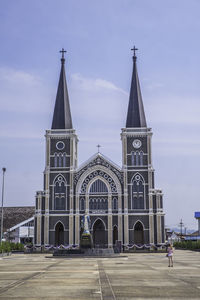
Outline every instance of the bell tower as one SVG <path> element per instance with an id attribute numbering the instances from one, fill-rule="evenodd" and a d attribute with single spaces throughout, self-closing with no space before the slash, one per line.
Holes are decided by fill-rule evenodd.
<path id="1" fill-rule="evenodd" d="M 164 241 L 164 216 L 162 212 L 162 191 L 154 189 L 154 170 L 152 166 L 152 158 L 151 143 L 152 133 L 151 128 L 147 127 L 138 74 L 137 69 L 137 64 L 136 49 L 134 46 L 133 51 L 133 68 L 129 101 L 126 124 L 126 127 L 122 129 L 121 137 L 122 141 L 122 163 L 124 175 L 124 244 L 151 244 Z M 162 215 L 163 219 L 161 222 L 161 216 Z M 158 213 L 159 218 L 156 217 Z M 157 209 L 159 206 L 159 212 Z"/>
<path id="2" fill-rule="evenodd" d="M 61 69 L 55 104 L 51 130 L 46 130 L 46 155 L 44 177 L 44 192 L 37 192 L 36 201 L 36 217 L 35 221 L 37 230 L 36 239 L 36 245 L 55 245 L 56 243 L 63 244 L 73 244 L 74 223 L 73 222 L 73 180 L 74 172 L 77 167 L 77 136 L 73 128 L 65 72 L 65 61 L 64 54 L 66 51 L 62 48 Z"/>

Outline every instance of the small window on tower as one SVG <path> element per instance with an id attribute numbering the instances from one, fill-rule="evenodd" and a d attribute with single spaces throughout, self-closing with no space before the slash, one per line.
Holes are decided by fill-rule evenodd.
<path id="1" fill-rule="evenodd" d="M 63 153 L 63 167 L 66 167 L 66 153 Z"/>
<path id="2" fill-rule="evenodd" d="M 136 174 L 133 179 L 132 184 L 132 209 L 144 209 L 144 181 L 142 177 L 138 174 Z"/>
<path id="3" fill-rule="evenodd" d="M 139 164 L 139 153 L 140 152 L 136 151 L 136 166 L 140 165 Z"/>
<path id="4" fill-rule="evenodd" d="M 133 167 L 135 164 L 135 152 L 132 152 L 131 155 L 131 161 Z"/>
<path id="5" fill-rule="evenodd" d="M 58 156 L 56 152 L 54 155 L 54 167 L 56 168 L 58 165 Z"/>
<path id="6" fill-rule="evenodd" d="M 66 195 L 67 190 L 66 189 L 66 182 L 64 178 L 64 177 L 59 175 L 55 180 L 54 185 L 54 204 L 55 210 L 63 210 L 65 209 Z"/>
<path id="7" fill-rule="evenodd" d="M 140 165 L 143 165 L 143 151 L 141 151 L 140 154 Z"/>
<path id="8" fill-rule="evenodd" d="M 59 157 L 58 164 L 59 167 L 62 167 L 62 155 L 63 154 L 59 153 Z"/>

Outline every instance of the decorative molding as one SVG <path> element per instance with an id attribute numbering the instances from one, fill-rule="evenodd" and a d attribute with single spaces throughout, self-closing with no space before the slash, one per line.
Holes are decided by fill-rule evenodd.
<path id="1" fill-rule="evenodd" d="M 93 170 L 91 169 L 94 167 L 96 167 L 95 170 L 100 168 L 101 167 L 105 167 L 105 170 L 107 170 L 107 174 L 110 170 L 110 174 L 111 174 L 114 173 L 117 177 L 121 184 L 123 184 L 123 176 L 122 172 L 117 169 L 117 167 L 113 166 L 110 162 L 105 160 L 102 156 L 98 155 L 95 158 L 82 168 L 75 174 L 74 180 L 74 184 L 78 184 L 77 183 L 82 174 L 86 172 L 89 169 Z M 109 176 L 113 177 L 111 175 Z M 111 172 L 112 170 L 112 173 Z"/>

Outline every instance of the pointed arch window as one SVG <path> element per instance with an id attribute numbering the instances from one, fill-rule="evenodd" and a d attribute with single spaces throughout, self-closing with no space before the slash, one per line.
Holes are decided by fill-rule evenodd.
<path id="1" fill-rule="evenodd" d="M 107 186 L 106 185 L 102 180 L 98 179 L 95 181 L 94 181 L 90 188 L 90 189 L 89 193 L 92 194 L 105 194 L 103 193 L 107 194 L 108 192 Z"/>
<path id="2" fill-rule="evenodd" d="M 56 168 L 58 165 L 58 154 L 56 153 L 54 153 L 54 167 Z"/>
<path id="3" fill-rule="evenodd" d="M 135 166 L 136 164 L 136 154 L 137 153 L 133 152 L 131 154 L 131 160 L 132 166 Z"/>
<path id="4" fill-rule="evenodd" d="M 112 203 L 112 210 L 117 210 L 118 208 L 118 201 L 117 197 L 114 197 Z"/>
<path id="5" fill-rule="evenodd" d="M 54 206 L 55 210 L 65 210 L 66 196 L 66 192 L 67 187 L 66 186 L 66 182 L 63 176 L 59 175 L 54 182 Z"/>
<path id="6" fill-rule="evenodd" d="M 132 152 L 131 155 L 131 162 L 132 166 L 140 166 L 141 164 L 141 167 L 144 163 L 143 161 L 144 155 L 143 151 L 135 151 L 137 152 Z"/>
<path id="7" fill-rule="evenodd" d="M 143 158 L 144 154 L 143 156 L 143 151 L 140 151 L 140 165 L 143 165 Z"/>
<path id="8" fill-rule="evenodd" d="M 65 167 L 67 166 L 67 162 L 66 157 L 67 159 L 66 154 L 66 152 L 62 153 L 54 153 L 54 167 L 57 168 Z"/>
<path id="9" fill-rule="evenodd" d="M 136 151 L 136 161 L 135 165 L 138 166 L 139 164 L 139 153 L 140 152 Z"/>
<path id="10" fill-rule="evenodd" d="M 85 209 L 85 200 L 86 199 L 82 198 L 80 200 L 80 210 L 84 211 Z"/>
<path id="11" fill-rule="evenodd" d="M 66 167 L 66 153 L 64 151 L 63 156 L 63 167 Z"/>
<path id="12" fill-rule="evenodd" d="M 62 167 L 62 153 L 59 153 L 58 162 L 58 166 L 59 168 Z"/>
<path id="13" fill-rule="evenodd" d="M 138 174 L 137 174 L 133 177 L 132 184 L 132 209 L 144 209 L 144 181 L 142 177 Z"/>
<path id="14" fill-rule="evenodd" d="M 108 189 L 105 183 L 100 179 L 96 179 L 91 185 L 89 191 L 89 209 L 95 211 L 95 210 L 102 211 L 107 211 L 108 209 Z"/>

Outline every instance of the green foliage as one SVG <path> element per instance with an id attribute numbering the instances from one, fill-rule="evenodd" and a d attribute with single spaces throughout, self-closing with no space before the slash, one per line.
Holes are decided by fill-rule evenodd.
<path id="1" fill-rule="evenodd" d="M 173 246 L 176 248 L 182 249 L 195 250 L 200 250 L 200 241 L 183 241 L 179 242 L 174 242 Z"/>
<path id="2" fill-rule="evenodd" d="M 7 252 L 11 252 L 12 250 L 23 251 L 24 249 L 24 245 L 20 243 L 5 242 L 1 242 L 3 243 L 0 246 L 0 253 L 5 252 L 3 253 Z"/>

